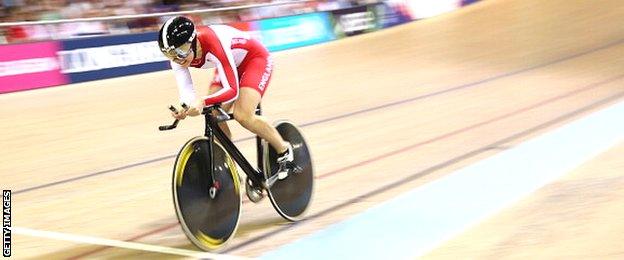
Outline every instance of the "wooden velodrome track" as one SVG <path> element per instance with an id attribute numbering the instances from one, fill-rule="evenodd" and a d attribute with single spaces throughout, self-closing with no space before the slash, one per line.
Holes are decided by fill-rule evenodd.
<path id="1" fill-rule="evenodd" d="M 370 34 L 275 54 L 276 71 L 264 101 L 265 114 L 272 120 L 287 118 L 299 123 L 311 146 L 317 173 L 314 199 L 305 221 L 289 225 L 276 214 L 267 199 L 254 206 L 245 199 L 241 224 L 236 237 L 222 253 L 253 257 L 356 214 L 397 195 L 592 112 L 624 99 L 624 7 L 619 0 L 591 1 L 487 0 L 456 12 Z M 0 142 L 3 152 L 0 165 L 1 188 L 13 190 L 13 226 L 192 250 L 196 250 L 181 232 L 171 203 L 170 177 L 175 153 L 188 138 L 202 133 L 202 118 L 187 119 L 173 132 L 158 132 L 156 126 L 171 122 L 166 106 L 178 100 L 172 73 L 167 71 L 0 96 L 2 119 Z M 431 252 L 427 257 L 455 259 L 460 258 L 624 258 L 624 158 L 624 144 L 619 144 L 565 176 Z M 17 235 L 13 239 L 13 256 L 17 258 L 57 259 L 96 258 L 168 258 L 172 255 Z M 253 158 L 254 143 L 246 131 L 236 125 L 233 134 L 245 153 Z M 195 85 L 205 90 L 211 76 L 195 70 Z"/>

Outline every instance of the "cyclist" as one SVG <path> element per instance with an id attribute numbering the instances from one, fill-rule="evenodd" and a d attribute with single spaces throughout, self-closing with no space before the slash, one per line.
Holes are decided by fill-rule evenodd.
<path id="1" fill-rule="evenodd" d="M 198 116 L 205 106 L 220 103 L 225 111 L 233 111 L 234 118 L 245 128 L 268 141 L 273 148 L 278 152 L 278 164 L 293 163 L 293 153 L 291 144 L 284 141 L 275 128 L 268 123 L 265 118 L 255 114 L 255 110 L 259 104 L 270 80 L 273 67 L 272 60 L 268 51 L 260 42 L 254 39 L 247 33 L 226 25 L 195 26 L 191 20 L 182 16 L 169 18 L 159 30 L 158 41 L 161 52 L 169 59 L 176 78 L 179 93 L 180 101 L 189 105 L 188 110 L 180 109 L 176 112 L 172 112 L 173 117 L 181 120 L 189 116 Z M 188 67 L 207 69 L 215 67 L 215 75 L 209 90 L 208 95 L 197 98 Z M 220 128 L 231 138 L 231 132 L 225 122 L 220 124 Z"/>

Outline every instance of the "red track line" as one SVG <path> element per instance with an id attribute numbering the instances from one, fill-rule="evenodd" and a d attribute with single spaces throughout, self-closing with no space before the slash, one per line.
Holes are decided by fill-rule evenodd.
<path id="1" fill-rule="evenodd" d="M 323 179 L 341 172 L 347 171 L 351 169 L 366 165 L 391 156 L 405 152 L 415 148 L 441 140 L 466 132 L 479 127 L 485 125 L 513 116 L 562 99 L 593 89 L 602 85 L 619 79 L 624 78 L 624 74 L 603 81 L 597 82 L 555 97 L 547 99 L 532 105 L 507 113 L 482 122 L 465 127 L 436 137 L 396 150 L 370 158 L 348 166 L 337 169 L 315 177 L 315 179 Z M 178 225 L 178 223 L 173 223 L 162 227 L 136 236 L 123 241 L 129 242 L 165 231 Z M 111 247 L 104 246 L 94 250 L 69 258 L 70 259 L 76 259 L 100 252 Z"/>
<path id="2" fill-rule="evenodd" d="M 383 154 L 367 159 L 363 161 L 334 170 L 322 175 L 317 176 L 315 179 L 322 179 L 344 171 L 346 171 L 358 167 L 375 162 L 382 159 L 428 144 L 451 137 L 476 128 L 528 111 L 555 101 L 593 89 L 602 85 L 619 79 L 624 78 L 624 74 L 619 76 L 592 84 L 572 91 L 562 95 L 551 98 L 529 106 L 507 113 L 485 121 L 462 128 L 430 139 Z"/>

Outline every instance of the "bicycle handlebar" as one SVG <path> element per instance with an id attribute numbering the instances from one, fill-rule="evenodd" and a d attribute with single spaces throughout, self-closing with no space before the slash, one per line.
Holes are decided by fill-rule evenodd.
<path id="1" fill-rule="evenodd" d="M 165 125 L 159 126 L 158 130 L 163 131 L 170 130 L 176 128 L 178 123 L 179 123 L 179 120 L 178 119 L 174 119 L 176 120 L 170 125 Z"/>
<path id="2" fill-rule="evenodd" d="M 204 114 L 208 113 L 212 110 L 216 109 L 221 113 L 215 117 L 218 121 L 226 121 L 230 119 L 231 119 L 230 115 L 225 111 L 221 108 L 219 104 L 204 107 L 202 114 Z M 159 131 L 164 131 L 171 130 L 176 128 L 180 120 L 179 119 L 175 119 L 173 123 L 169 125 L 163 125 L 158 127 Z M 174 113 L 177 113 L 178 111 L 173 105 L 170 105 L 168 109 Z M 181 104 L 181 105 L 183 109 L 187 110 L 190 108 L 184 103 Z"/>
<path id="3" fill-rule="evenodd" d="M 230 120 L 233 118 L 233 114 L 229 114 L 218 104 L 214 104 L 209 106 L 205 106 L 200 114 L 207 114 L 216 109 L 220 113 L 214 117 L 217 122 L 221 122 Z M 163 125 L 158 128 L 160 131 L 164 131 L 168 130 L 175 129 L 180 120 L 176 118 L 171 125 Z M 178 110 L 172 105 L 170 105 L 168 109 L 177 114 Z M 183 109 L 187 110 L 190 108 L 183 102 L 181 105 Z M 260 105 L 256 110 L 256 114 L 260 114 Z"/>
<path id="4" fill-rule="evenodd" d="M 173 123 L 170 125 L 163 125 L 158 128 L 160 131 L 164 131 L 168 130 L 175 129 L 180 120 L 179 119 L 175 119 Z M 169 110 L 175 113 L 177 113 L 178 112 L 176 108 L 172 105 L 170 105 L 169 108 Z M 187 105 L 183 103 L 182 106 L 184 109 L 188 109 L 188 107 Z"/>

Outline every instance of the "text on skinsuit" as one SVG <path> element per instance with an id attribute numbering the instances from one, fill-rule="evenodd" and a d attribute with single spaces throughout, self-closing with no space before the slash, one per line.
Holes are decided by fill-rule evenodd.
<path id="1" fill-rule="evenodd" d="M 269 80 L 272 70 L 272 66 L 273 66 L 271 57 L 269 57 L 268 60 L 268 62 L 265 68 L 265 71 L 262 76 L 261 81 L 259 84 L 259 89 L 263 92 L 265 88 L 268 80 Z"/>

